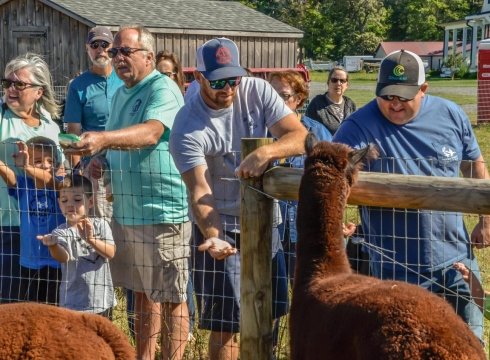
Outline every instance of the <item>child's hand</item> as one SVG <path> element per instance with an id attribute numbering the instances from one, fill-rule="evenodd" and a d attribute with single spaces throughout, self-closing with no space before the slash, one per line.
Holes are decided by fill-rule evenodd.
<path id="1" fill-rule="evenodd" d="M 40 235 L 36 236 L 37 240 L 41 241 L 45 246 L 52 246 L 57 244 L 57 239 L 50 234 L 46 234 L 48 235 Z"/>
<path id="2" fill-rule="evenodd" d="M 84 240 L 89 241 L 93 240 L 94 236 L 93 235 L 93 225 L 89 219 L 87 218 L 83 218 L 78 222 L 77 227 L 78 230 L 80 235 Z"/>
<path id="3" fill-rule="evenodd" d="M 356 230 L 356 226 L 354 223 L 350 222 L 348 223 L 344 223 L 343 226 L 343 233 L 344 237 L 348 237 L 352 235 L 355 231 Z"/>
<path id="4" fill-rule="evenodd" d="M 19 142 L 16 142 L 18 150 L 18 152 L 13 154 L 14 162 L 16 166 L 22 168 L 26 167 L 29 163 L 29 158 L 28 149 L 27 145 L 23 142 L 21 141 L 17 141 Z"/>
<path id="5" fill-rule="evenodd" d="M 87 176 L 94 179 L 98 179 L 102 178 L 104 169 L 104 165 L 103 160 L 99 157 L 93 157 L 87 167 Z"/>
<path id="6" fill-rule="evenodd" d="M 463 278 L 466 282 L 469 282 L 470 276 L 470 272 L 468 268 L 464 264 L 460 262 L 457 262 L 453 264 L 453 268 L 460 272 L 462 274 Z"/>

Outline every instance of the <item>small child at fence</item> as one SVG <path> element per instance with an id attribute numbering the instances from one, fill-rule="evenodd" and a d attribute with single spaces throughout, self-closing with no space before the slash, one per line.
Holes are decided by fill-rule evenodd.
<path id="1" fill-rule="evenodd" d="M 39 136 L 31 138 L 26 142 L 17 142 L 18 152 L 13 154 L 15 166 L 20 172 L 15 171 L 0 160 L 0 174 L 9 188 L 9 194 L 18 200 L 20 212 L 20 277 L 20 289 L 19 300 L 41 302 L 56 305 L 58 301 L 58 293 L 61 276 L 60 265 L 50 254 L 48 250 L 35 239 L 37 234 L 51 231 L 65 221 L 57 203 L 55 186 L 62 178 L 56 178 L 54 174 L 61 162 L 55 142 L 47 138 Z"/>
<path id="2" fill-rule="evenodd" d="M 110 318 L 112 309 L 115 304 L 114 290 L 108 261 L 115 255 L 115 247 L 109 223 L 105 219 L 88 216 L 93 210 L 94 200 L 92 182 L 84 176 L 74 174 L 65 178 L 59 193 L 59 203 L 62 213 L 66 218 L 66 222 L 53 230 L 51 234 L 37 236 L 39 240 L 48 247 L 52 256 L 62 264 L 62 281 L 60 291 L 60 306 L 80 311 L 96 313 Z"/>
<path id="3" fill-rule="evenodd" d="M 485 318 L 490 321 L 490 292 L 484 290 L 480 281 L 470 269 L 464 264 L 460 262 L 457 262 L 452 265 L 456 270 L 460 272 L 464 280 L 469 284 L 471 291 L 471 295 L 476 304 L 483 313 Z M 490 342 L 489 344 L 488 352 L 490 353 Z"/>
<path id="4" fill-rule="evenodd" d="M 490 292 L 484 290 L 480 281 L 475 275 L 465 264 L 459 262 L 453 264 L 454 268 L 462 274 L 463 278 L 470 286 L 472 296 L 476 304 L 482 311 L 486 319 L 490 320 Z"/>

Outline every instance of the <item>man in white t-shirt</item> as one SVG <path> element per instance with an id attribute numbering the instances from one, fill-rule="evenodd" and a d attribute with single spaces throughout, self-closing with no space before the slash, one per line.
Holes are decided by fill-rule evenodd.
<path id="1" fill-rule="evenodd" d="M 200 86 L 199 93 L 191 97 L 176 117 L 170 139 L 170 151 L 187 187 L 195 225 L 193 250 L 194 266 L 194 284 L 200 312 L 200 328 L 210 330 L 209 351 L 211 359 L 237 359 L 239 348 L 235 334 L 239 332 L 240 262 L 238 253 L 240 236 L 239 213 L 239 182 L 222 180 L 233 177 L 248 178 L 261 175 L 271 161 L 304 152 L 305 129 L 271 86 L 262 79 L 248 77 L 245 69 L 240 66 L 238 49 L 235 43 L 225 38 L 216 38 L 205 43 L 198 55 L 203 67 L 193 74 Z M 273 231 L 273 292 L 274 296 L 273 317 L 277 318 L 287 313 L 287 283 L 285 272 L 284 255 L 280 246 L 278 233 L 276 227 Z M 240 142 L 243 137 L 265 138 L 268 132 L 279 139 L 272 144 L 264 146 L 251 153 L 240 163 Z"/>

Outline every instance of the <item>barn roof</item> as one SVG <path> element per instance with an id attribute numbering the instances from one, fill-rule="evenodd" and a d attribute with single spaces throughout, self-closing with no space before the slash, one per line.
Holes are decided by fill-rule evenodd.
<path id="1" fill-rule="evenodd" d="M 90 26 L 104 25 L 116 30 L 119 25 L 126 24 L 141 24 L 153 32 L 192 33 L 202 34 L 222 32 L 223 35 L 235 33 L 263 33 L 268 36 L 277 36 L 298 38 L 302 37 L 302 31 L 270 17 L 235 1 L 181 0 L 103 0 L 38 0 L 53 8 Z M 0 1 L 1 4 L 8 1 Z"/>
<path id="2" fill-rule="evenodd" d="M 407 41 L 400 42 L 381 42 L 376 51 L 377 53 L 380 47 L 386 54 L 388 54 L 394 51 L 402 49 L 410 51 L 420 56 L 429 56 L 442 51 L 444 42 L 440 41 L 415 41 L 411 42 Z"/>

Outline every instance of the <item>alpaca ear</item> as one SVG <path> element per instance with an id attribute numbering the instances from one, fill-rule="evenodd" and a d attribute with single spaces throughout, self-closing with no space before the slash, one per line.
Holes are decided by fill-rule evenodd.
<path id="1" fill-rule="evenodd" d="M 369 145 L 361 149 L 355 150 L 349 153 L 349 160 L 352 165 L 355 165 L 366 160 L 370 160 L 374 159 L 378 156 L 378 152 L 374 144 L 367 144 Z"/>
<path id="2" fill-rule="evenodd" d="M 309 157 L 310 156 L 313 150 L 313 149 L 318 142 L 318 140 L 315 134 L 311 132 L 309 132 L 305 140 L 305 147 L 306 153 Z"/>

